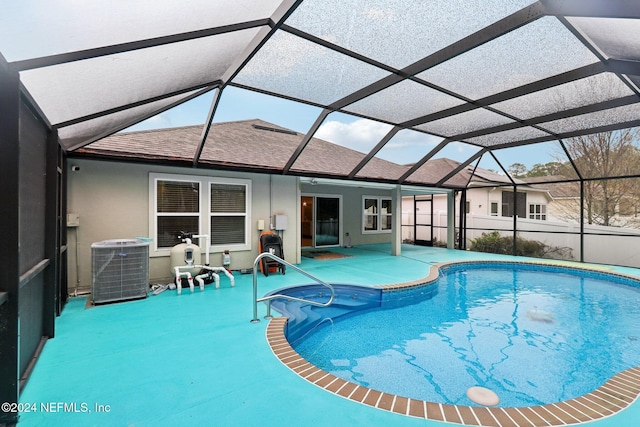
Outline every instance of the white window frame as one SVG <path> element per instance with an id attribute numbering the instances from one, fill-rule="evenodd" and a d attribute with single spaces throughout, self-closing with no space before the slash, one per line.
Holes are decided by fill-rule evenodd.
<path id="1" fill-rule="evenodd" d="M 546 204 L 538 203 L 530 203 L 528 211 L 528 218 L 534 220 L 547 220 L 547 213 Z M 533 207 L 533 213 L 531 211 Z"/>
<path id="2" fill-rule="evenodd" d="M 393 213 L 394 207 L 392 197 L 380 196 L 362 195 L 362 201 L 361 232 L 364 234 L 372 234 L 391 233 L 393 228 Z M 376 214 L 367 214 L 365 211 L 365 204 L 367 199 L 377 200 L 377 204 L 378 210 Z M 377 226 L 375 230 L 365 230 L 365 218 L 369 216 L 375 216 L 377 219 Z M 388 201 L 392 207 L 392 214 L 382 213 L 382 201 Z M 392 227 L 388 229 L 382 229 L 382 224 L 387 222 L 386 221 L 387 216 L 392 218 Z"/>
<path id="3" fill-rule="evenodd" d="M 490 204 L 490 208 L 489 212 L 490 216 L 499 216 L 500 214 L 500 208 L 501 202 L 495 201 L 491 201 Z M 496 207 L 496 211 L 494 212 L 493 213 L 492 209 L 494 205 Z"/>
<path id="4" fill-rule="evenodd" d="M 205 176 L 157 173 L 149 173 L 149 235 L 153 240 L 150 256 L 169 256 L 171 248 L 163 247 L 158 248 L 157 227 L 158 223 L 157 200 L 157 185 L 158 181 L 190 182 L 199 184 L 200 192 L 199 212 L 195 215 L 199 216 L 199 226 L 200 234 L 208 235 L 211 239 L 210 221 L 212 216 L 222 213 L 211 213 L 211 184 L 243 185 L 246 189 L 246 208 L 244 214 L 238 213 L 232 215 L 245 216 L 245 243 L 235 244 L 209 245 L 209 252 L 216 252 L 226 250 L 235 251 L 251 249 L 251 201 L 252 197 L 251 186 L 251 180 L 247 179 L 226 178 Z M 205 241 L 202 239 L 196 242 L 204 252 Z"/>
<path id="5" fill-rule="evenodd" d="M 244 233 L 245 239 L 245 243 L 230 244 L 212 245 L 209 247 L 213 250 L 246 250 L 251 249 L 251 231 L 250 227 L 251 217 L 251 180 L 230 178 L 211 177 L 207 179 L 207 188 L 208 196 L 206 200 L 208 207 L 206 216 L 208 235 L 211 236 L 210 225 L 212 216 L 237 216 L 245 218 L 245 228 Z M 211 196 L 210 192 L 212 184 L 218 184 L 237 185 L 245 187 L 245 213 L 211 213 Z M 210 242 L 212 239 L 210 236 Z"/>

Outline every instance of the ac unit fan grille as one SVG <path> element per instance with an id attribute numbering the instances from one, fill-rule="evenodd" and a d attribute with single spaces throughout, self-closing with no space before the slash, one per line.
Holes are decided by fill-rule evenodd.
<path id="1" fill-rule="evenodd" d="M 127 239 L 123 240 L 109 240 L 92 244 L 92 299 L 94 303 L 112 302 L 146 297 L 148 293 L 149 279 L 149 256 L 148 243 L 134 239 Z"/>

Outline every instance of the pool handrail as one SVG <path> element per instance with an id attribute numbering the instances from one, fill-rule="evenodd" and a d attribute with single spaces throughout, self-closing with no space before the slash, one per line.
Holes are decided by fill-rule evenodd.
<path id="1" fill-rule="evenodd" d="M 253 316 L 252 323 L 259 322 L 260 320 L 257 313 L 257 306 L 259 302 L 267 301 L 267 314 L 265 318 L 271 317 L 270 313 L 271 307 L 271 300 L 278 298 L 307 303 L 311 305 L 322 307 L 326 307 L 332 304 L 335 297 L 335 292 L 333 286 L 312 275 L 296 266 L 269 252 L 265 252 L 258 255 L 254 261 L 253 266 Z M 323 303 L 282 294 L 274 294 L 259 298 L 257 294 L 257 264 L 264 258 L 270 258 L 308 277 L 318 283 L 328 288 L 331 292 L 329 300 Z"/>

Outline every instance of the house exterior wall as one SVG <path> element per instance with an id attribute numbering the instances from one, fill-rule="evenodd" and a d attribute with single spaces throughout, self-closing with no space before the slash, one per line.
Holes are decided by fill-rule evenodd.
<path id="1" fill-rule="evenodd" d="M 351 245 L 356 245 L 382 243 L 387 243 L 391 241 L 392 236 L 391 232 L 371 233 L 364 233 L 362 224 L 363 218 L 363 196 L 379 196 L 392 198 L 392 192 L 389 190 L 343 186 L 322 185 L 324 184 L 313 185 L 304 183 L 301 186 L 301 193 L 311 195 L 315 194 L 332 195 L 342 195 L 342 213 L 343 217 L 342 230 L 342 235 L 340 241 L 341 246 L 346 244 L 346 233 L 348 233 L 351 241 Z"/>
<path id="2" fill-rule="evenodd" d="M 498 204 L 498 216 L 502 216 L 502 191 L 510 191 L 503 188 L 493 187 L 491 188 L 471 188 L 467 190 L 467 197 L 466 199 L 469 204 L 470 211 L 468 213 L 474 215 L 484 215 L 491 216 L 491 203 L 494 202 Z M 545 192 L 539 191 L 526 191 L 520 188 L 519 192 L 526 192 L 527 213 L 529 204 L 538 204 L 549 205 L 550 201 Z M 446 212 L 447 208 L 447 196 L 444 194 L 433 194 L 433 207 L 434 211 Z M 412 212 L 413 208 L 413 197 L 403 197 L 403 213 Z M 459 210 L 460 195 L 456 196 L 456 211 Z"/>
<path id="3" fill-rule="evenodd" d="M 258 220 L 264 220 L 267 230 L 272 220 L 271 215 L 286 215 L 288 219 L 287 231 L 282 232 L 285 260 L 295 263 L 300 263 L 300 193 L 342 195 L 342 234 L 340 244 L 345 245 L 345 233 L 349 233 L 352 245 L 391 242 L 392 233 L 362 233 L 362 199 L 364 195 L 392 197 L 390 190 L 341 186 L 300 184 L 297 177 L 207 170 L 82 159 L 70 159 L 68 166 L 68 212 L 79 215 L 79 227 L 68 227 L 68 267 L 69 293 L 84 292 L 91 290 L 91 243 L 107 240 L 148 237 L 153 210 L 151 204 L 149 174 L 171 174 L 189 176 L 246 179 L 251 180 L 250 250 L 231 251 L 232 270 L 251 268 L 258 253 Z M 158 255 L 153 252 L 153 242 L 150 246 L 150 283 L 167 283 L 172 280 L 170 258 L 166 253 Z M 210 264 L 214 266 L 222 264 L 222 252 L 211 251 Z"/>
<path id="4" fill-rule="evenodd" d="M 491 216 L 491 202 L 498 203 L 498 216 L 502 216 L 502 191 L 513 191 L 509 188 L 501 188 L 494 187 L 490 188 L 473 188 L 467 190 L 467 200 L 470 206 L 470 214 Z M 526 193 L 526 211 L 528 215 L 530 204 L 535 204 L 548 205 L 550 201 L 545 192 L 539 191 L 527 191 L 523 188 L 519 188 L 518 192 Z M 446 200 L 443 202 L 446 207 Z M 458 197 L 457 202 L 460 202 Z"/>
<path id="5" fill-rule="evenodd" d="M 103 240 L 145 237 L 149 235 L 149 223 L 152 216 L 149 193 L 149 173 L 156 173 L 251 179 L 251 191 L 250 250 L 231 252 L 231 269 L 251 268 L 258 253 L 258 240 L 257 219 L 263 219 L 268 228 L 270 214 L 288 215 L 288 229 L 282 233 L 285 259 L 295 262 L 299 260 L 299 230 L 295 229 L 299 216 L 298 179 L 294 177 L 264 175 L 221 171 L 199 170 L 184 168 L 78 159 L 69 160 L 68 184 L 68 211 L 79 215 L 79 227 L 69 227 L 68 232 L 68 243 L 69 259 L 68 268 L 70 292 L 91 290 L 91 244 Z M 155 283 L 167 283 L 171 281 L 170 256 L 155 256 L 150 245 L 150 282 Z M 210 265 L 222 265 L 222 252 L 210 252 Z M 74 172 L 73 167 L 79 168 Z"/>

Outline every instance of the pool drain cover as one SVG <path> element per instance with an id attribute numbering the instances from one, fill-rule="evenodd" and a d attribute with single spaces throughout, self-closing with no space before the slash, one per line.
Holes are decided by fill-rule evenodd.
<path id="1" fill-rule="evenodd" d="M 487 406 L 494 406 L 500 403 L 500 399 L 496 393 L 486 388 L 478 386 L 473 386 L 468 389 L 466 393 L 467 397 L 472 401 L 480 405 Z"/>

